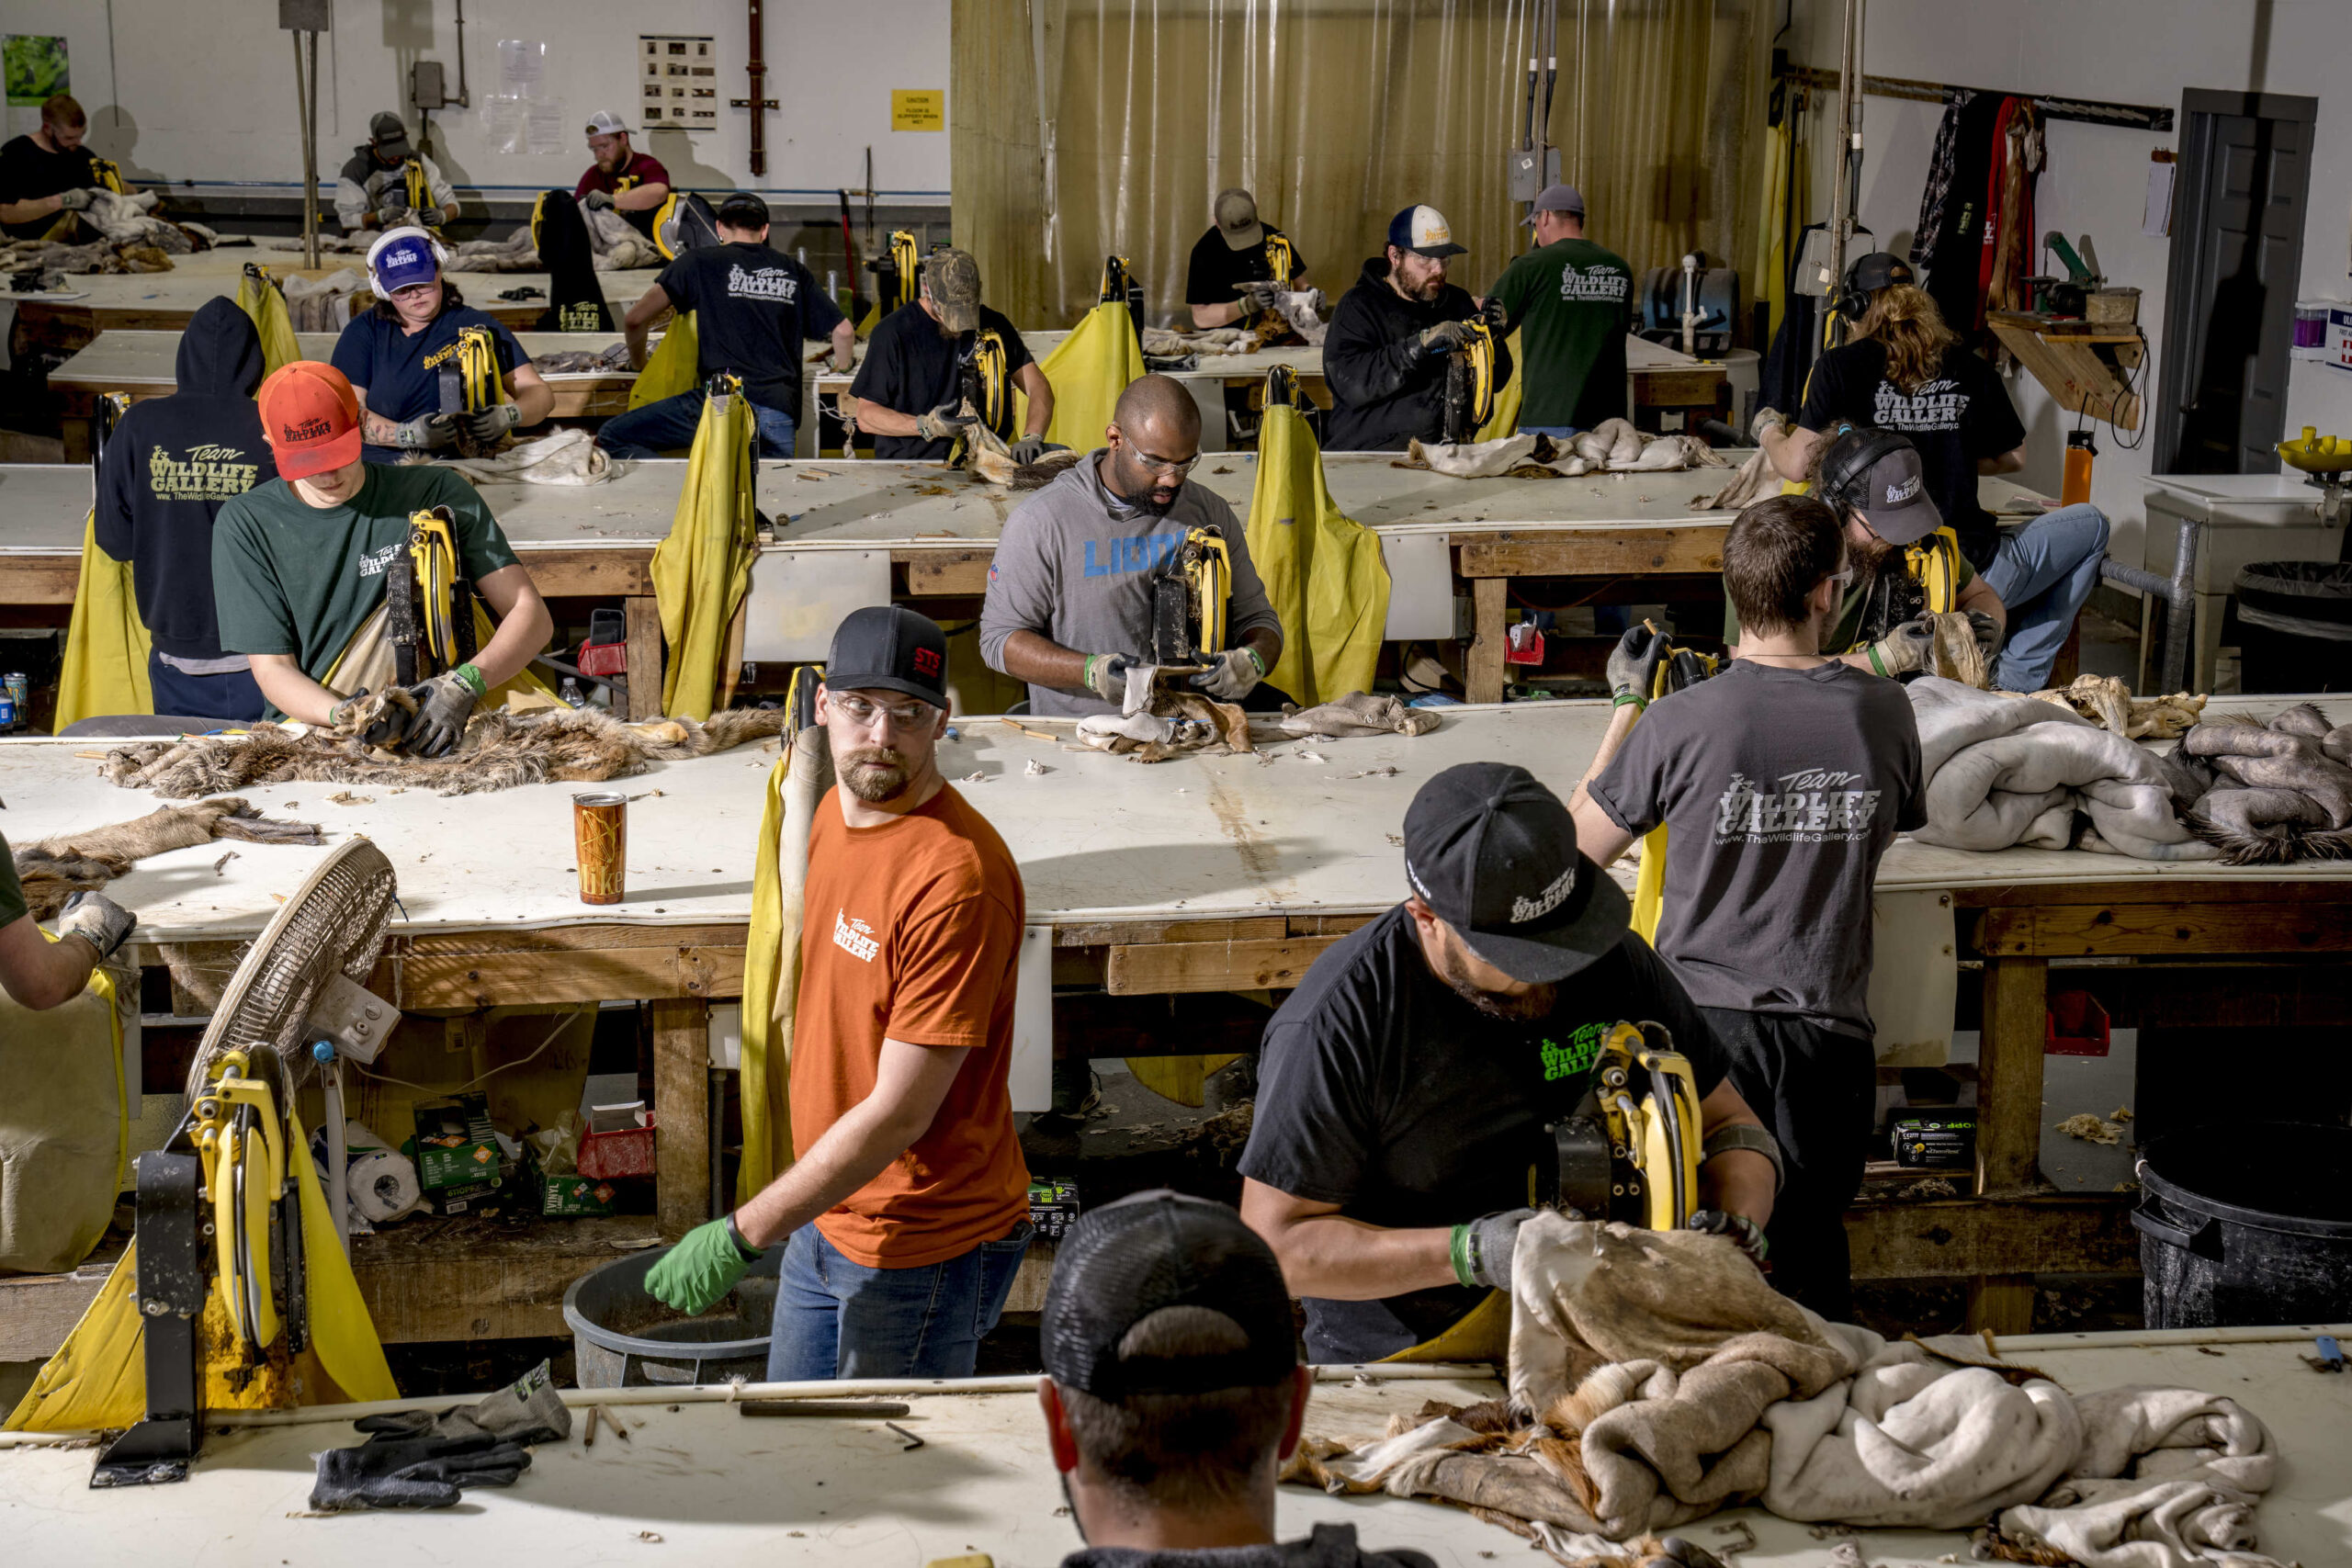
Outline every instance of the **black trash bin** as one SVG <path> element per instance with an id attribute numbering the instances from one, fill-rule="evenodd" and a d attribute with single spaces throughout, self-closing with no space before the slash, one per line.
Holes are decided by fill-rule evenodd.
<path id="1" fill-rule="evenodd" d="M 2144 1315 L 2148 1328 L 2327 1324 L 2352 1318 L 2352 1190 L 2344 1179 L 2352 1164 L 2352 1127 L 2277 1122 L 2213 1124 L 2154 1138 L 2138 1165 L 2144 1198 L 2132 1218 L 2141 1235 Z"/>
<path id="2" fill-rule="evenodd" d="M 2352 564 L 2314 561 L 2274 561 L 2251 564 L 2241 570 L 2235 587 L 2241 650 L 2241 691 L 2250 694 L 2352 691 Z"/>

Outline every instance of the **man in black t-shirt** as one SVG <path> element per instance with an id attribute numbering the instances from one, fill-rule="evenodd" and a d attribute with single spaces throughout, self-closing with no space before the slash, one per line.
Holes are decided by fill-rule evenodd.
<path id="1" fill-rule="evenodd" d="M 978 263 L 967 252 L 950 248 L 933 253 L 920 265 L 917 308 L 894 310 L 875 327 L 850 390 L 857 426 L 874 436 L 876 458 L 936 461 L 950 457 L 956 435 L 975 420 L 965 412 L 965 367 L 993 341 L 1001 347 L 1006 390 L 991 428 L 1010 444 L 1015 462 L 1033 463 L 1045 451 L 1055 402 L 1050 386 L 1009 319 L 983 304 Z M 1015 388 L 1028 399 L 1021 436 L 1014 437 Z"/>
<path id="2" fill-rule="evenodd" d="M 0 144 L 0 228 L 9 239 L 66 238 L 80 225 L 68 219 L 89 205 L 89 191 L 103 185 L 97 156 L 84 144 L 87 128 L 86 114 L 75 99 L 61 93 L 41 104 L 40 121 L 35 130 Z"/>
<path id="3" fill-rule="evenodd" d="M 1214 223 L 1193 245 L 1188 265 L 1185 297 L 1194 329 L 1203 331 L 1237 324 L 1250 325 L 1273 308 L 1273 291 L 1303 288 L 1306 263 L 1285 234 L 1261 222 L 1252 194 L 1245 189 L 1229 188 L 1217 194 L 1213 209 Z"/>
<path id="4" fill-rule="evenodd" d="M 1439 773 L 1416 795 L 1405 819 L 1405 870 L 1414 896 L 1326 951 L 1265 1031 L 1253 1127 L 1241 1161 L 1243 1217 L 1272 1245 L 1306 1307 L 1308 1358 L 1318 1363 L 1375 1361 L 1427 1341 L 1466 1316 L 1487 1289 L 1508 1290 L 1517 1230 L 1553 1156 L 1547 1124 L 1571 1114 L 1584 1096 L 1605 1033 L 1620 1020 L 1663 1024 L 1695 1072 L 1705 1136 L 1696 1228 L 1718 1230 L 1753 1249 L 1771 1212 L 1778 1156 L 1757 1117 L 1726 1079 L 1723 1047 L 1678 980 L 1629 927 L 1625 895 L 1580 852 L 1567 807 L 1522 768 L 1482 761 Z"/>
<path id="5" fill-rule="evenodd" d="M 789 458 L 802 415 L 802 344 L 810 339 L 831 338 L 834 368 L 846 371 L 854 350 L 854 331 L 801 263 L 768 247 L 769 213 L 763 197 L 738 192 L 722 202 L 716 216 L 721 244 L 691 249 L 674 259 L 628 311 L 624 326 L 632 365 L 643 369 L 650 323 L 671 310 L 694 316 L 697 348 L 696 388 L 611 418 L 599 431 L 596 443 L 618 457 L 641 458 L 692 445 L 704 408 L 709 378 L 723 371 L 738 376 L 754 412 L 760 457 Z"/>

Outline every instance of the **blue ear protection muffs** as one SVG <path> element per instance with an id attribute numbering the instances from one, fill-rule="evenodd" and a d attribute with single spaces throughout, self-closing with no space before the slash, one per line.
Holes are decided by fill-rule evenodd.
<path id="1" fill-rule="evenodd" d="M 392 295 L 382 286 L 378 274 L 378 260 L 384 252 L 398 242 L 412 238 L 421 240 L 430 247 L 437 270 L 447 272 L 455 254 L 425 229 L 413 225 L 398 227 L 384 232 L 369 247 L 366 258 L 369 286 L 376 298 L 389 301 Z"/>

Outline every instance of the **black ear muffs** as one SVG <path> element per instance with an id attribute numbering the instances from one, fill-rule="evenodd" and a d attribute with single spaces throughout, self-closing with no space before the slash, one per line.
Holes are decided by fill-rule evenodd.
<path id="1" fill-rule="evenodd" d="M 1899 434 L 1841 423 L 1830 436 L 1830 446 L 1822 464 L 1817 497 L 1833 509 L 1842 525 L 1849 512 L 1862 510 L 1870 471 L 1883 458 L 1911 446 L 1911 443 Z"/>

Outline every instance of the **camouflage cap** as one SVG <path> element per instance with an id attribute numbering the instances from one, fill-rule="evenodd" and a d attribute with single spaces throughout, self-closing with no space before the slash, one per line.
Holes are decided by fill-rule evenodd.
<path id="1" fill-rule="evenodd" d="M 950 247 L 934 253 L 922 262 L 922 281 L 943 328 L 954 334 L 977 330 L 981 294 L 979 273 L 976 260 L 968 252 Z"/>

